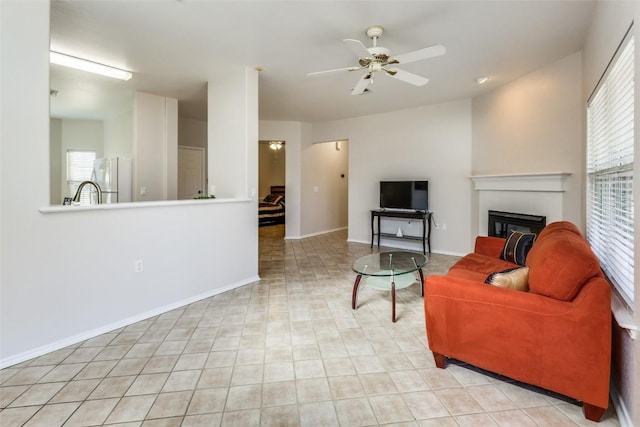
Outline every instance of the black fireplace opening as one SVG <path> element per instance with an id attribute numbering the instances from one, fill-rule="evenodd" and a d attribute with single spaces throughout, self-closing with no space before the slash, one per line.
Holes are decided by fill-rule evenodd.
<path id="1" fill-rule="evenodd" d="M 539 234 L 546 225 L 546 216 L 533 215 L 529 214 L 517 213 L 489 210 L 488 213 L 488 235 L 494 237 L 499 237 L 506 238 L 514 231 Z"/>

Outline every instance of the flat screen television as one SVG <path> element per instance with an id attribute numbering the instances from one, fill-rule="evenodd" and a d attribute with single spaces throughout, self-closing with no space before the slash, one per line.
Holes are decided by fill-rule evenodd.
<path id="1" fill-rule="evenodd" d="M 380 208 L 387 209 L 398 209 L 417 210 L 428 211 L 428 181 L 380 181 Z"/>

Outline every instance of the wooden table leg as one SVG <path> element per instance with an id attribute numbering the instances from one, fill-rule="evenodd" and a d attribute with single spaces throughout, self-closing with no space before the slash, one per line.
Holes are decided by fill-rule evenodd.
<path id="1" fill-rule="evenodd" d="M 396 300 L 395 283 L 393 280 L 391 283 L 392 308 L 392 322 L 396 322 Z"/>
<path id="2" fill-rule="evenodd" d="M 352 309 L 356 310 L 357 302 L 357 296 L 358 288 L 362 277 L 361 273 L 356 277 L 353 289 L 352 300 Z"/>
<path id="3" fill-rule="evenodd" d="M 420 278 L 420 282 L 421 296 L 424 297 L 424 278 L 422 269 L 418 269 Z"/>

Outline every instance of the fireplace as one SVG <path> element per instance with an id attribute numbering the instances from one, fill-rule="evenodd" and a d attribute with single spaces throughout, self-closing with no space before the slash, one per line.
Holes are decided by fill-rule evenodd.
<path id="1" fill-rule="evenodd" d="M 507 238 L 513 231 L 516 231 L 539 234 L 542 229 L 546 226 L 546 216 L 542 216 L 518 213 L 488 210 L 488 236 Z"/>

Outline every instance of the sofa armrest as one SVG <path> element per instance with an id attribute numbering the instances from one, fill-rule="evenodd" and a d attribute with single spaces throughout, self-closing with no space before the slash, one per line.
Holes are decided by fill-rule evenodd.
<path id="1" fill-rule="evenodd" d="M 488 256 L 494 258 L 499 258 L 505 243 L 506 239 L 497 237 L 477 236 L 476 239 L 474 252 L 480 254 Z"/>
<path id="2" fill-rule="evenodd" d="M 610 365 L 611 328 L 610 287 L 602 278 L 594 278 L 584 285 L 579 295 L 572 301 L 560 301 L 537 294 L 501 288 L 462 278 L 432 275 L 425 279 L 424 305 L 429 348 L 434 352 L 452 357 L 509 377 L 546 388 L 603 408 L 607 408 Z"/>

